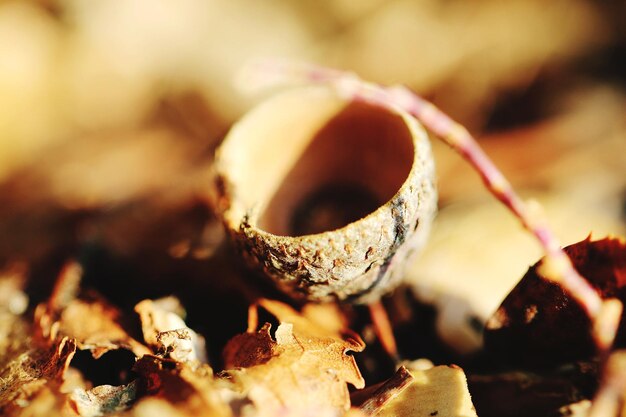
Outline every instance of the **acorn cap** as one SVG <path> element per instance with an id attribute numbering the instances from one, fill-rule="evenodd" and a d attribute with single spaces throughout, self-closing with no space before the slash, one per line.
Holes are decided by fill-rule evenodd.
<path id="1" fill-rule="evenodd" d="M 437 198 L 434 177 L 434 164 L 426 132 L 413 117 L 397 109 L 344 98 L 331 88 L 317 86 L 290 90 L 270 98 L 244 116 L 230 131 L 216 154 L 215 175 L 218 213 L 231 237 L 249 265 L 274 281 L 282 290 L 296 297 L 319 301 L 333 299 L 366 302 L 373 301 L 399 283 L 406 260 L 425 242 L 436 210 Z"/>

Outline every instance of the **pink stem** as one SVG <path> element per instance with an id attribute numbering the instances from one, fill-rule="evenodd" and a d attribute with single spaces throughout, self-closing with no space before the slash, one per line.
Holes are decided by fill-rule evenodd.
<path id="1" fill-rule="evenodd" d="M 269 61 L 255 68 L 252 74 L 256 82 L 265 87 L 277 84 L 310 82 L 331 84 L 342 94 L 349 98 L 369 102 L 385 107 L 394 107 L 399 108 L 414 116 L 426 127 L 461 155 L 478 172 L 489 191 L 511 211 L 521 222 L 524 228 L 533 234 L 545 252 L 545 256 L 541 270 L 545 278 L 559 284 L 581 305 L 593 322 L 594 338 L 600 351 L 605 352 L 610 348 L 617 329 L 613 323 L 619 323 L 619 317 L 612 317 L 622 310 L 618 308 L 605 309 L 605 304 L 600 296 L 595 290 L 575 269 L 566 253 L 562 249 L 555 235 L 541 216 L 520 198 L 501 172 L 484 152 L 469 132 L 461 125 L 454 121 L 435 106 L 402 86 L 386 88 L 361 80 L 354 74 L 312 65 L 304 65 L 274 61 Z M 611 322 L 611 326 L 601 325 L 604 320 Z"/>

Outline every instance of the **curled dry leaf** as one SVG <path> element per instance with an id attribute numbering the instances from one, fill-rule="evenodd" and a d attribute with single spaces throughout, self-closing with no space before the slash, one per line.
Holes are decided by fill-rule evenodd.
<path id="1" fill-rule="evenodd" d="M 125 410 L 135 401 L 137 394 L 138 382 L 134 381 L 129 384 L 119 386 L 103 385 L 97 386 L 89 390 L 76 389 L 69 397 L 69 403 L 78 415 L 84 417 L 96 417 Z"/>
<path id="2" fill-rule="evenodd" d="M 184 311 L 178 299 L 171 296 L 157 300 L 145 300 L 135 305 L 135 310 L 140 317 L 144 339 L 155 351 L 164 356 L 168 356 L 177 361 L 184 362 L 197 360 L 206 361 L 204 356 L 205 348 L 204 339 L 192 330 L 188 328 L 181 316 Z"/>
<path id="3" fill-rule="evenodd" d="M 166 400 L 169 404 L 173 415 L 223 417 L 232 416 L 231 407 L 221 398 L 229 394 L 229 382 L 213 378 L 213 371 L 208 365 L 195 362 L 177 362 L 173 360 L 151 355 L 146 355 L 137 361 L 134 368 L 145 385 L 144 389 L 149 398 L 154 397 Z M 156 403 L 143 406 L 141 400 L 133 411 L 142 415 L 144 408 L 151 409 L 157 409 Z"/>
<path id="4" fill-rule="evenodd" d="M 47 303 L 38 305 L 35 311 L 35 324 L 38 328 L 38 333 L 45 339 L 52 341 L 64 336 L 75 340 L 78 349 L 91 351 L 93 357 L 97 359 L 110 350 L 126 349 L 134 353 L 138 357 L 151 353 L 149 349 L 130 336 L 122 324 L 122 314 L 117 308 L 98 296 L 93 294 L 79 296 L 82 270 L 78 264 L 70 261 L 63 269 L 55 285 L 52 295 Z"/>
<path id="5" fill-rule="evenodd" d="M 149 349 L 130 336 L 121 324 L 121 312 L 115 307 L 109 304 L 104 300 L 96 298 L 89 300 L 76 300 L 70 303 L 67 308 L 63 310 L 58 321 L 57 334 L 67 336 L 75 339 L 80 350 L 90 350 L 94 358 L 98 358 L 108 351 L 119 349 L 126 349 L 133 352 L 138 357 L 151 353 Z"/>
<path id="6" fill-rule="evenodd" d="M 56 283 L 50 299 L 36 307 L 34 325 L 29 324 L 22 318 L 15 316 L 12 327 L 22 333 L 15 338 L 21 342 L 14 342 L 10 348 L 2 351 L 8 355 L 6 364 L 0 372 L 2 383 L 0 398 L 0 410 L 9 412 L 15 415 L 43 415 L 67 415 L 96 416 L 124 409 L 136 396 L 136 383 L 118 387 L 103 385 L 87 390 L 77 387 L 69 397 L 67 393 L 75 384 L 65 384 L 67 371 L 77 349 L 90 351 L 95 360 L 110 350 L 127 349 L 139 357 L 151 351 L 129 335 L 121 324 L 122 314 L 118 309 L 97 296 L 81 294 L 80 287 L 82 267 L 71 261 L 63 269 Z M 28 334 L 35 334 L 34 338 L 23 338 Z M 6 336 L 11 337 L 10 331 Z"/>
<path id="7" fill-rule="evenodd" d="M 485 348 L 505 361 L 520 362 L 527 365 L 539 366 L 587 358 L 594 354 L 594 345 L 591 334 L 591 324 L 589 318 L 578 304 L 557 285 L 542 279 L 539 262 L 530 268 L 520 282 L 511 292 L 488 322 L 485 333 Z M 570 256 L 575 267 L 592 285 L 604 299 L 614 297 L 626 302 L 626 241 L 616 238 L 607 238 L 595 241 L 589 238 L 565 248 L 566 253 Z M 616 346 L 624 346 L 626 342 L 626 323 L 621 322 L 616 341 Z"/>
<path id="8" fill-rule="evenodd" d="M 5 366 L 0 371 L 0 414 L 5 415 L 30 405 L 31 400 L 35 399 L 40 391 L 48 384 L 54 387 L 58 388 L 76 351 L 76 343 L 71 339 L 64 337 L 47 348 L 33 344 L 31 340 L 25 340 L 17 351 L 13 352 L 14 356 L 8 360 Z"/>
<path id="9" fill-rule="evenodd" d="M 350 401 L 347 383 L 363 389 L 364 381 L 353 357 L 347 354 L 348 351 L 363 351 L 364 345 L 358 336 L 350 334 L 342 335 L 314 324 L 287 305 L 276 301 L 262 300 L 258 303 L 280 321 L 274 339 L 270 333 L 271 326 L 268 322 L 257 332 L 249 332 L 233 337 L 224 350 L 224 359 L 227 372 L 241 394 L 245 396 L 258 415 L 272 415 L 280 412 L 292 415 L 313 415 L 312 413 L 336 415 L 349 409 Z"/>
<path id="10" fill-rule="evenodd" d="M 50 344 L 39 344 L 37 339 L 32 337 L 34 327 L 22 316 L 28 304 L 28 299 L 22 290 L 26 279 L 26 269 L 23 265 L 15 264 L 0 273 L 0 415 L 30 415 L 56 415 L 61 408 L 58 389 L 76 349 L 76 345 L 72 339 L 61 338 Z"/>

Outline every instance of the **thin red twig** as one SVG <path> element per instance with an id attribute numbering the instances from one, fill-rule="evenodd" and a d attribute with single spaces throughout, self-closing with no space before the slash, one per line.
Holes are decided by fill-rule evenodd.
<path id="1" fill-rule="evenodd" d="M 541 213 L 538 204 L 528 204 L 521 199 L 501 172 L 479 146 L 477 142 L 465 128 L 453 120 L 431 103 L 418 96 L 403 86 L 384 87 L 361 80 L 355 74 L 313 65 L 276 61 L 266 61 L 250 68 L 239 81 L 246 87 L 256 89 L 295 83 L 320 83 L 333 85 L 341 95 L 351 99 L 364 101 L 385 107 L 398 108 L 412 115 L 426 127 L 463 157 L 479 174 L 488 190 L 512 212 L 521 222 L 524 228 L 533 234 L 543 249 L 545 256 L 540 271 L 545 278 L 561 285 L 581 306 L 592 320 L 594 338 L 599 351 L 604 357 L 611 346 L 616 333 L 622 308 L 621 303 L 617 300 L 603 300 L 591 285 L 577 272 Z"/>
<path id="2" fill-rule="evenodd" d="M 375 332 L 382 346 L 389 356 L 394 359 L 398 358 L 397 346 L 392 327 L 386 311 L 381 301 L 376 301 L 368 305 Z"/>

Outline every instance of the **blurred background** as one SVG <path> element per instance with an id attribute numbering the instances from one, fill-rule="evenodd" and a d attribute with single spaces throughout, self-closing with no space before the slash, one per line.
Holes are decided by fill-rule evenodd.
<path id="1" fill-rule="evenodd" d="M 193 276 L 200 280 L 225 280 L 231 272 L 213 256 L 223 238 L 206 202 L 213 151 L 227 130 L 259 97 L 247 97 L 234 89 L 232 80 L 243 64 L 256 57 L 296 58 L 354 71 L 369 80 L 386 84 L 403 83 L 432 101 L 471 130 L 523 196 L 540 201 L 563 243 L 571 244 L 588 236 L 623 235 L 626 227 L 626 3 L 618 1 L 553 0 L 466 1 L 454 0 L 322 0 L 311 3 L 293 0 L 67 0 L 0 1 L 0 263 L 27 261 L 33 272 L 32 295 L 44 294 L 52 283 L 50 272 L 70 256 L 79 256 L 96 266 L 87 272 L 104 281 L 145 278 L 149 289 L 173 278 Z M 440 215 L 425 253 L 407 274 L 421 299 L 439 307 L 438 332 L 457 349 L 469 352 L 481 344 L 475 323 L 485 321 L 529 266 L 538 260 L 541 252 L 513 218 L 484 191 L 478 179 L 457 156 L 433 139 L 440 186 Z M 172 292 L 176 285 L 166 285 L 156 293 Z"/>

